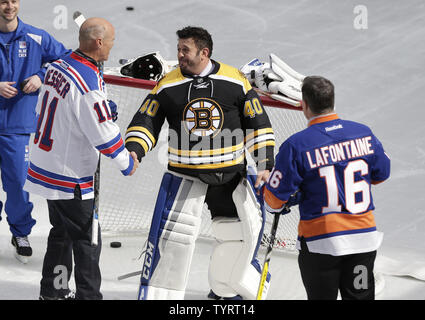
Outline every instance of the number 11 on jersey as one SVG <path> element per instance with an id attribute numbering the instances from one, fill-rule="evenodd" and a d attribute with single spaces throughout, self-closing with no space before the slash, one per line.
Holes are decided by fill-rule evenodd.
<path id="1" fill-rule="evenodd" d="M 51 138 L 51 135 L 54 118 L 58 103 L 58 98 L 56 97 L 53 98 L 49 105 L 48 110 L 47 118 L 44 127 L 42 136 L 40 131 L 41 125 L 43 121 L 45 113 L 49 98 L 49 91 L 46 91 L 43 97 L 42 102 L 41 109 L 34 138 L 34 144 L 37 144 L 40 140 L 39 147 L 40 148 L 46 151 L 50 151 L 52 147 L 53 141 Z M 40 139 L 41 134 L 41 141 Z"/>

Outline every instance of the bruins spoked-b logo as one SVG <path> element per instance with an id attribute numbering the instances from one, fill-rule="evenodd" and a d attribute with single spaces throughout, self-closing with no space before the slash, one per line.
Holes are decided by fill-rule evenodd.
<path id="1" fill-rule="evenodd" d="M 220 131 L 222 127 L 224 119 L 223 116 L 223 112 L 219 104 L 215 101 L 211 99 L 205 98 L 199 98 L 191 101 L 185 108 L 183 115 L 183 122 L 186 129 L 188 133 L 193 134 L 199 136 L 204 136 L 217 135 Z"/>

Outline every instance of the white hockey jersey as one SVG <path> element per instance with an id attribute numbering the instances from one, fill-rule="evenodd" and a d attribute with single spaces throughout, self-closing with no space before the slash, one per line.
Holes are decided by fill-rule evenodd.
<path id="1" fill-rule="evenodd" d="M 105 84 L 96 65 L 91 62 L 81 55 L 74 52 L 65 57 L 52 63 L 47 70 L 44 82 L 41 88 L 36 110 L 39 117 L 35 134 L 30 147 L 30 161 L 27 178 L 24 188 L 28 192 L 37 194 L 51 200 L 74 198 L 74 189 L 79 184 L 83 200 L 93 198 L 93 176 L 95 172 L 100 152 L 113 160 L 124 175 L 128 175 L 132 171 L 134 163 L 132 158 L 124 145 L 119 128 L 112 120 L 110 108 L 108 104 Z"/>

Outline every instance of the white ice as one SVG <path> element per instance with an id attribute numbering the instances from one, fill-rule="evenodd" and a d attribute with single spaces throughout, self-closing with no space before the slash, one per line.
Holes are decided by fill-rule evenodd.
<path id="1" fill-rule="evenodd" d="M 425 2 L 421 0 L 400 1 L 392 0 L 364 0 L 360 2 L 367 11 L 366 29 L 355 29 L 354 22 L 359 20 L 358 1 L 272 0 L 225 0 L 133 1 L 72 0 L 66 2 L 68 28 L 59 30 L 54 25 L 54 20 L 65 1 L 59 0 L 21 1 L 21 18 L 26 22 L 47 30 L 69 48 L 76 48 L 78 43 L 77 30 L 72 21 L 72 13 L 79 9 L 86 17 L 99 16 L 109 19 L 116 26 L 116 42 L 107 66 L 117 66 L 119 58 L 129 58 L 152 51 L 159 51 L 166 59 L 175 60 L 176 42 L 175 31 L 187 25 L 200 25 L 209 30 L 214 40 L 213 58 L 238 67 L 256 57 L 263 61 L 269 54 L 273 52 L 302 74 L 318 74 L 330 78 L 336 86 L 336 110 L 342 118 L 361 122 L 369 125 L 382 142 L 392 161 L 392 174 L 390 180 L 373 188 L 376 220 L 379 230 L 385 232 L 384 241 L 379 251 L 376 269 L 384 274 L 385 288 L 376 299 L 425 299 L 425 276 L 425 211 L 424 207 L 425 177 L 425 131 L 424 127 L 425 105 Z M 42 198 L 33 197 L 35 206 L 33 214 L 37 221 L 30 238 L 35 253 L 26 266 L 14 259 L 5 213 L 0 228 L 0 299 L 37 299 L 43 259 L 49 227 L 46 204 Z M 138 270 L 143 262 L 137 259 L 143 247 L 144 237 L 109 237 L 105 235 L 101 263 L 103 277 L 102 290 L 105 299 L 136 299 L 138 278 L 116 281 L 119 275 Z M 274 252 L 271 263 L 272 283 L 268 299 L 306 299 L 294 254 L 289 256 Z M 204 299 L 208 291 L 207 272 L 211 243 L 203 240 L 198 242 L 192 265 L 186 299 Z M 123 242 L 120 249 L 109 248 L 109 242 L 115 239 Z M 126 6 L 134 6 L 135 11 L 125 11 Z"/>

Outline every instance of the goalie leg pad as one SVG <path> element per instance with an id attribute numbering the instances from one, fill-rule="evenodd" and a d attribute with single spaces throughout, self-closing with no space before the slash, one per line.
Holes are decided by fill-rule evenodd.
<path id="1" fill-rule="evenodd" d="M 187 282 L 188 275 L 195 246 L 195 241 L 198 235 L 201 221 L 201 216 L 207 185 L 197 180 L 176 176 L 168 172 L 164 174 L 152 219 L 141 277 L 139 295 L 139 300 L 168 299 L 183 299 Z"/>
<path id="2" fill-rule="evenodd" d="M 231 297 L 236 295 L 240 295 L 246 299 L 255 299 L 257 295 L 257 291 L 261 276 L 261 267 L 256 257 L 262 235 L 264 224 L 264 217 L 265 213 L 261 204 L 256 197 L 251 183 L 247 179 L 243 178 L 233 193 L 233 197 L 238 213 L 239 219 L 232 218 L 218 217 L 213 220 L 212 231 L 218 242 L 214 249 L 211 258 L 209 270 L 209 283 L 214 293 L 223 297 Z M 270 280 L 269 274 L 262 296 L 266 296 Z"/>

